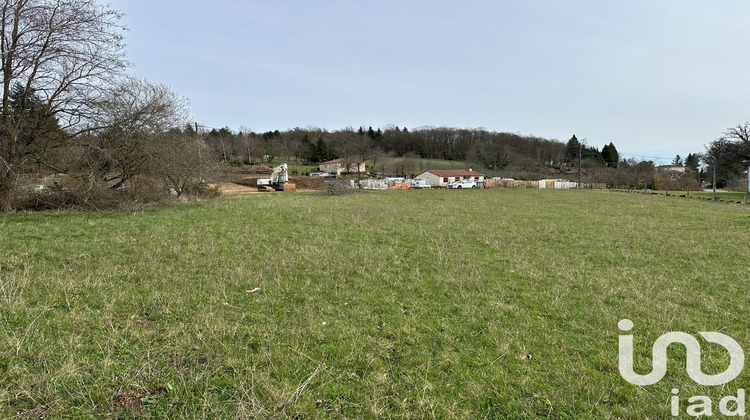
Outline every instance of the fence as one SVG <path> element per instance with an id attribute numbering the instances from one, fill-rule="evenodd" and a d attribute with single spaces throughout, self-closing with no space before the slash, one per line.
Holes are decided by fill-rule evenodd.
<path id="1" fill-rule="evenodd" d="M 532 181 L 510 180 L 487 179 L 487 188 L 528 188 L 533 189 L 537 188 L 546 189 L 574 189 L 578 188 L 578 182 L 560 181 Z M 591 183 L 581 185 L 585 189 L 599 189 L 606 188 L 606 184 L 600 183 Z"/>
<path id="2" fill-rule="evenodd" d="M 504 180 L 488 179 L 486 184 L 488 188 L 540 188 L 540 181 L 531 181 L 509 180 Z"/>
<path id="3" fill-rule="evenodd" d="M 324 188 L 337 187 L 350 188 L 354 188 L 355 186 L 354 180 L 325 180 L 323 184 Z"/>
<path id="4" fill-rule="evenodd" d="M 359 188 L 364 189 L 368 189 L 372 190 L 379 189 L 387 189 L 388 186 L 385 180 L 373 179 L 363 179 L 359 181 Z"/>

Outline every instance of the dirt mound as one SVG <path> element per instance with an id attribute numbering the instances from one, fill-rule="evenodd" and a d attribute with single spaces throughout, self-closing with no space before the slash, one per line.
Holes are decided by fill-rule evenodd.
<path id="1" fill-rule="evenodd" d="M 250 187 L 245 185 L 241 185 L 236 183 L 226 182 L 215 184 L 215 185 L 223 195 L 231 195 L 253 193 L 257 193 L 258 191 L 256 187 Z"/>
<path id="2" fill-rule="evenodd" d="M 265 177 L 261 175 L 234 176 L 231 182 L 222 182 L 217 185 L 222 193 L 231 195 L 252 192 L 257 192 L 257 179 Z M 324 180 L 322 178 L 299 176 L 291 176 L 289 182 L 295 184 L 297 190 L 316 190 L 322 188 Z"/>
<path id="3" fill-rule="evenodd" d="M 289 182 L 296 184 L 296 189 L 313 190 L 321 188 L 324 180 L 322 178 L 299 176 L 289 176 Z M 257 180 L 261 176 L 246 176 L 234 180 L 233 182 L 240 185 L 250 187 L 257 187 Z"/>
<path id="4" fill-rule="evenodd" d="M 252 187 L 253 188 L 257 187 L 257 179 L 262 178 L 262 176 L 246 176 L 241 178 L 237 178 L 233 180 L 233 183 L 248 187 Z"/>
<path id="5" fill-rule="evenodd" d="M 270 175 L 273 171 L 273 169 L 267 166 L 261 165 L 244 165 L 242 173 L 252 174 L 265 175 Z"/>
<path id="6" fill-rule="evenodd" d="M 296 189 L 310 190 L 314 190 L 322 188 L 324 179 L 316 177 L 295 176 L 291 176 L 289 182 L 296 184 Z"/>

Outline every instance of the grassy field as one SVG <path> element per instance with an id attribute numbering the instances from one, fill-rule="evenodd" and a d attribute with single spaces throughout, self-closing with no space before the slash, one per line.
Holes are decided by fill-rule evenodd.
<path id="1" fill-rule="evenodd" d="M 716 195 L 721 201 L 738 203 L 736 202 L 744 202 L 745 196 L 745 192 L 729 191 L 717 191 Z M 649 190 L 645 191 L 637 190 L 618 190 L 616 191 L 657 195 L 665 195 L 668 193 L 669 195 L 678 197 L 686 195 L 686 191 L 672 190 L 667 191 L 663 190 Z M 689 191 L 690 198 L 696 198 L 713 199 L 714 193 L 709 190 L 707 191 Z"/>
<path id="2" fill-rule="evenodd" d="M 626 317 L 635 323 L 636 371 L 650 371 L 651 343 L 668 331 L 722 331 L 749 351 L 750 211 L 745 206 L 604 191 L 498 190 L 465 191 L 389 191 L 337 196 L 306 193 L 241 196 L 134 213 L 49 213 L 0 215 L 0 418 L 132 418 L 377 418 L 616 419 L 669 418 L 670 389 L 677 387 L 684 402 L 692 395 L 725 396 L 748 384 L 748 370 L 724 387 L 701 387 L 691 381 L 684 369 L 685 351 L 674 345 L 667 376 L 657 384 L 641 388 L 623 381 L 618 372 L 618 321 Z M 704 344 L 704 371 L 720 373 L 727 364 L 727 353 Z"/>
<path id="3" fill-rule="evenodd" d="M 745 196 L 745 192 L 727 191 L 723 191 L 718 193 L 717 191 L 716 196 L 722 200 L 733 201 L 738 202 L 736 201 L 744 202 Z M 714 195 L 712 191 L 700 191 L 698 192 L 691 192 L 690 194 L 696 197 L 713 198 Z"/>

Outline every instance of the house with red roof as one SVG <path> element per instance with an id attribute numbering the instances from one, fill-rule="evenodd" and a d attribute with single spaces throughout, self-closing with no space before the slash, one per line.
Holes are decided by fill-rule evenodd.
<path id="1" fill-rule="evenodd" d="M 671 179 L 676 179 L 682 177 L 686 172 L 686 167 L 679 165 L 661 165 L 656 167 L 656 169 L 667 175 Z"/>
<path id="2" fill-rule="evenodd" d="M 485 175 L 481 173 L 474 171 L 470 168 L 469 170 L 429 170 L 422 173 L 415 178 L 425 180 L 433 187 L 444 187 L 453 182 L 459 180 L 468 180 L 478 182 L 485 181 Z"/>

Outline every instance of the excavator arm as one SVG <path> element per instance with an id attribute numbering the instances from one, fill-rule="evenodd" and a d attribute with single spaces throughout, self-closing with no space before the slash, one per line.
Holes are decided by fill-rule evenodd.
<path id="1" fill-rule="evenodd" d="M 282 165 L 274 168 L 269 178 L 262 178 L 257 181 L 259 191 L 296 191 L 295 184 L 289 183 L 288 170 L 287 164 L 283 163 Z"/>

